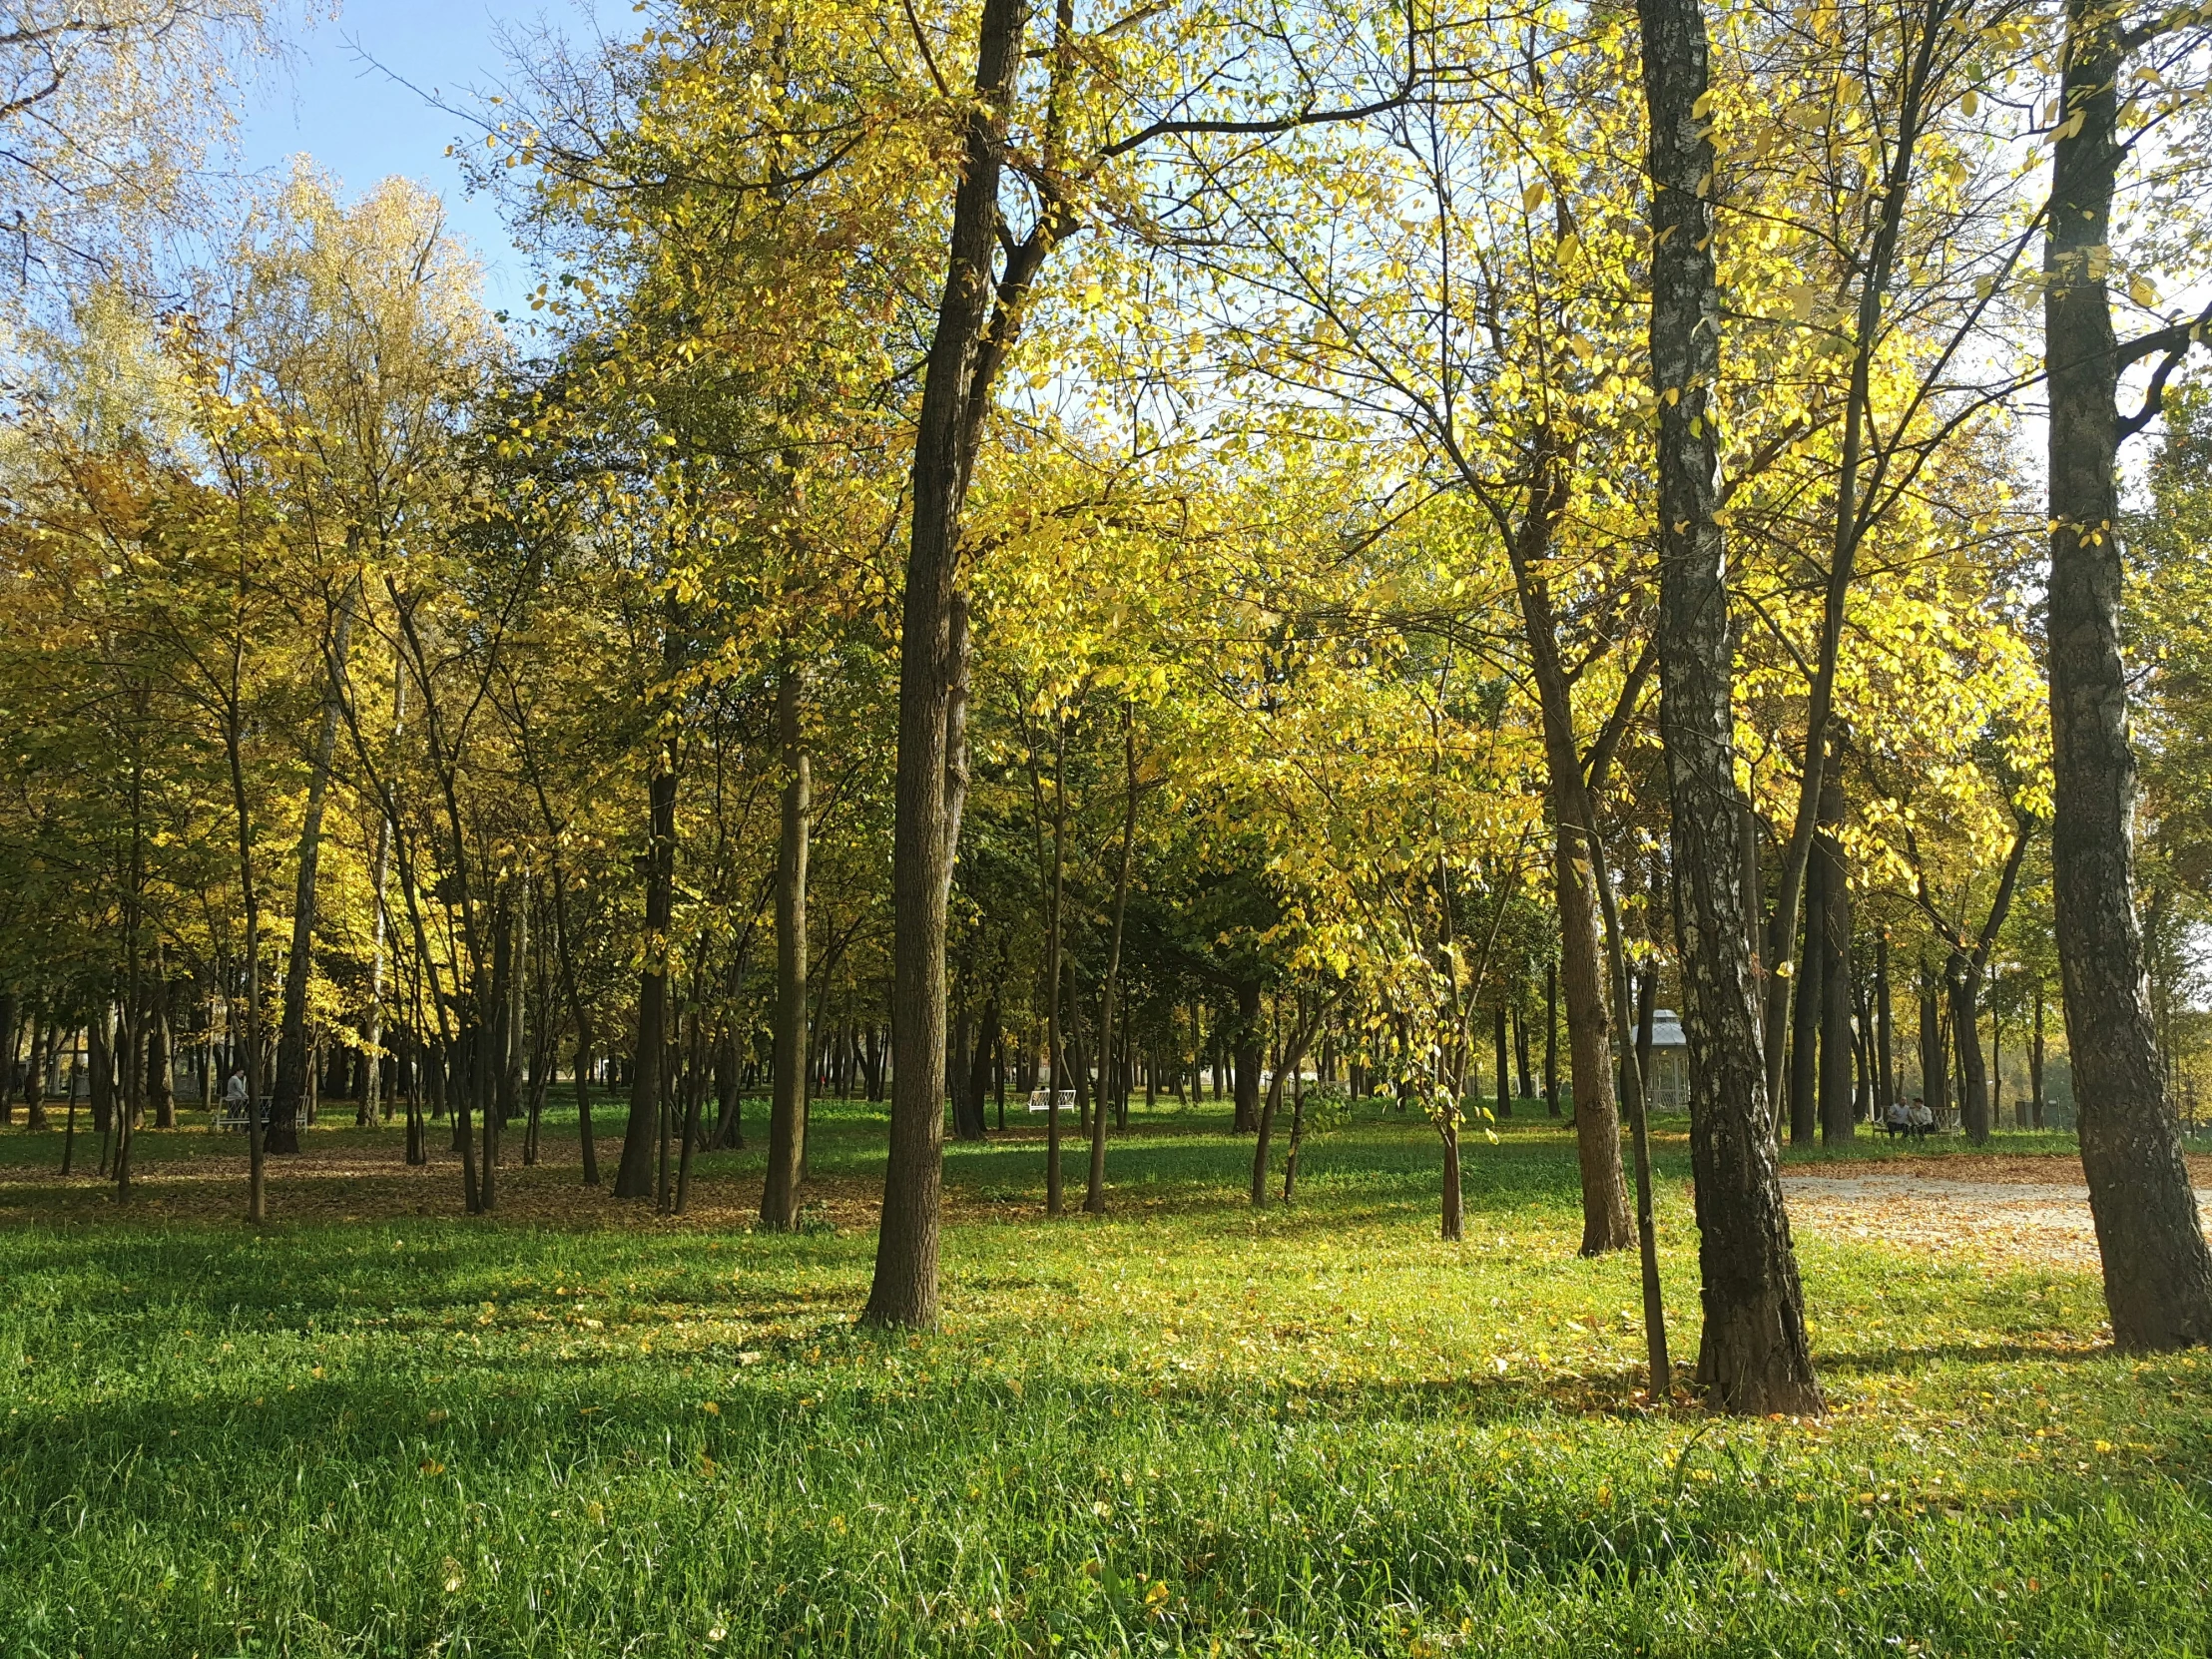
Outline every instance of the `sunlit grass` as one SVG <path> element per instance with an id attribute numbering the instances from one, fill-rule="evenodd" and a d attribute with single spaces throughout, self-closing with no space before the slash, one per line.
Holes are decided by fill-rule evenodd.
<path id="1" fill-rule="evenodd" d="M 1646 1399 L 1632 1261 L 1579 1262 L 1571 1148 L 1558 1128 L 1521 1118 L 1469 1153 L 1467 1242 L 1435 1241 L 1435 1138 L 1418 1123 L 1373 1118 L 1308 1149 L 1300 1205 L 1253 1214 L 1241 1201 L 1250 1150 L 1205 1109 L 1116 1141 L 1114 1216 L 1045 1223 L 1036 1142 L 951 1149 L 944 1331 L 926 1339 L 855 1332 L 874 1240 L 855 1229 L 784 1238 L 660 1222 L 593 1198 L 561 1229 L 439 1216 L 272 1227 L 114 1219 L 77 1202 L 1 1233 L 0 1651 L 10 1654 L 650 1655 L 776 1652 L 1449 1654 L 2201 1653 L 2211 1638 L 2208 1378 L 2193 1356 L 2129 1363 L 2103 1350 L 2094 1280 L 2029 1262 L 1907 1257 L 1869 1241 L 1800 1240 L 1831 1417 L 1822 1422 L 1722 1422 Z M 1677 1134 L 1660 1161 L 1670 1317 L 1679 1360 L 1695 1359 L 1694 1241 Z M 880 1118 L 827 1101 L 817 1109 L 817 1168 L 830 1188 L 879 1170 Z M 179 1136 L 146 1138 L 150 1164 L 233 1153 Z M 743 1153 L 705 1161 L 704 1192 L 758 1166 Z M 17 1134 L 10 1162 L 44 1153 Z"/>

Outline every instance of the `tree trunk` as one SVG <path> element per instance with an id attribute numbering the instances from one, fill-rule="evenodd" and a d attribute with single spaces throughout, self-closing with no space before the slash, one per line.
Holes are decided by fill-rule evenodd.
<path id="1" fill-rule="evenodd" d="M 1922 1098 L 1937 1122 L 1941 1122 L 1948 1108 L 1948 1060 L 1942 1044 L 1940 1006 L 1937 991 L 1941 979 L 1924 965 L 1922 986 L 1919 998 L 1919 1042 L 1922 1076 Z"/>
<path id="2" fill-rule="evenodd" d="M 1553 962 L 1546 965 L 1544 1046 L 1543 1051 L 1543 1093 L 1549 1117 L 1558 1118 L 1561 1114 L 1557 1077 L 1557 1023 L 1558 977 L 1557 963 Z M 1587 1210 L 1585 1210 L 1585 1227 L 1587 1231 Z"/>
<path id="3" fill-rule="evenodd" d="M 1848 874 L 1837 830 L 1845 816 L 1844 792 L 1832 761 L 1821 795 L 1814 856 L 1820 869 L 1819 909 L 1821 1006 L 1818 1104 L 1821 1142 L 1833 1145 L 1853 1139 L 1857 1120 L 1853 1092 L 1853 981 L 1851 947 L 1853 920 Z"/>
<path id="4" fill-rule="evenodd" d="M 1506 1118 L 1512 1115 L 1512 1086 L 1508 1066 L 1507 1010 L 1502 995 L 1495 1006 L 1493 1032 L 1498 1118 Z"/>
<path id="5" fill-rule="evenodd" d="M 2105 285 L 2112 201 L 2124 152 L 2118 139 L 2116 85 L 2123 71 L 2120 16 L 2098 0 L 2067 0 L 2068 33 L 2044 265 L 2051 542 L 2047 621 L 2055 810 L 2052 843 L 2055 924 L 2082 1158 L 2102 1260 L 2106 1298 L 2116 1347 L 2131 1351 L 2161 1350 L 2212 1342 L 2212 1269 L 2161 1068 L 2146 984 L 2146 960 L 2134 900 L 2133 837 L 2136 771 L 2127 725 L 2127 675 L 2120 648 L 2121 552 L 2117 538 L 2117 386 L 2121 365 Z"/>
<path id="6" fill-rule="evenodd" d="M 1526 1028 L 1526 1013 L 1525 982 L 1518 986 L 1512 1007 L 1512 1032 L 1518 1099 L 1535 1099 L 1530 1060 L 1530 1050 Z"/>
<path id="7" fill-rule="evenodd" d="M 1440 1125 L 1442 1145 L 1442 1187 L 1440 1237 L 1444 1242 L 1457 1243 L 1462 1241 L 1464 1212 L 1461 1161 L 1456 1117 Z"/>
<path id="8" fill-rule="evenodd" d="M 157 949 L 154 975 L 149 986 L 151 1007 L 148 1019 L 147 1083 L 154 1124 L 159 1129 L 172 1129 L 176 1126 L 171 985 L 162 955 Z"/>
<path id="9" fill-rule="evenodd" d="M 617 1198 L 640 1199 L 654 1196 L 656 1144 L 662 1112 L 661 1086 L 668 1017 L 668 931 L 672 922 L 675 817 L 678 783 L 673 754 L 657 756 L 649 785 L 649 842 L 646 854 L 645 963 L 640 985 L 629 1113 L 613 1193 Z"/>
<path id="10" fill-rule="evenodd" d="M 111 1133 L 115 1094 L 114 1086 L 115 1072 L 112 1014 L 104 1002 L 88 1019 L 89 1107 L 93 1132 L 105 1138 Z M 39 1059 L 40 1032 L 35 1011 L 32 1020 L 29 1066 L 35 1072 Z M 26 1087 L 26 1100 L 31 1096 Z"/>
<path id="11" fill-rule="evenodd" d="M 1000 1010 L 997 987 L 993 986 L 979 1015 L 968 1069 L 961 1081 L 961 1099 L 956 1115 L 956 1126 L 963 1140 L 982 1141 L 986 1133 L 986 1106 L 991 1085 L 993 1066 L 1000 1039 Z"/>
<path id="12" fill-rule="evenodd" d="M 1800 1285 L 1771 1138 L 1733 753 L 1733 639 L 1718 502 L 1718 443 L 1711 397 L 1718 373 L 1720 317 L 1707 200 L 1715 158 L 1701 101 L 1708 90 L 1707 36 L 1700 0 L 1639 0 L 1652 175 L 1652 370 L 1658 394 L 1659 651 L 1662 738 L 1671 805 L 1675 923 L 1680 946 L 1705 1323 L 1699 1370 L 1716 1407 L 1736 1413 L 1816 1412 L 1823 1408 L 1805 1329 Z"/>
<path id="13" fill-rule="evenodd" d="M 785 773 L 776 881 L 777 972 L 773 1058 L 774 1071 L 767 1168 L 761 1207 L 762 1225 L 783 1232 L 797 1226 L 805 1153 L 806 1075 L 810 1050 L 808 1021 L 809 927 L 808 908 L 812 819 L 811 756 L 802 736 L 801 713 L 807 689 L 803 673 L 788 664 L 779 685 L 778 721 Z"/>
<path id="14" fill-rule="evenodd" d="M 1110 942 L 1102 998 L 1101 1025 L 1101 1080 L 1119 1110 L 1124 1097 L 1119 1068 L 1126 1064 L 1126 1041 L 1116 1046 L 1117 1029 L 1119 980 L 1128 896 L 1133 866 L 1133 846 L 1138 808 L 1137 752 L 1132 713 L 1125 705 L 1123 713 L 1125 761 L 1125 805 L 1122 843 L 1117 874 Z M 1100 1101 L 1093 1113 L 1084 1209 L 1088 1214 L 1103 1215 L 1106 1209 L 1104 1192 L 1105 1174 L 1107 1102 Z"/>
<path id="15" fill-rule="evenodd" d="M 313 955 L 321 830 L 331 763 L 341 714 L 354 599 L 349 586 L 333 620 L 324 697 L 299 839 L 291 940 L 286 966 L 268 1145 L 270 1151 L 286 1154 L 299 1151 L 297 1134 L 310 1063 L 306 1022 L 306 1000 Z"/>
<path id="16" fill-rule="evenodd" d="M 1582 1256 L 1594 1256 L 1626 1247 L 1633 1238 L 1620 1147 L 1620 1125 L 1596 896 L 1591 889 L 1597 821 L 1574 724 L 1569 680 L 1559 658 L 1556 624 L 1542 562 L 1550 547 L 1552 527 L 1568 505 L 1567 464 L 1546 445 L 1539 447 L 1539 473 L 1526 509 L 1508 545 L 1541 717 L 1547 780 L 1554 826 L 1553 871 L 1561 941 L 1556 983 L 1564 992 L 1569 1041 L 1569 1063 L 1583 1213 Z M 1546 1088 L 1556 1112 L 1555 1069 Z"/>
<path id="17" fill-rule="evenodd" d="M 1819 1038 L 1821 1029 L 1826 956 L 1820 945 L 1826 908 L 1826 861 L 1816 857 L 1808 868 L 1802 910 L 1805 935 L 1803 946 L 1797 951 L 1791 1012 L 1790 1049 L 1787 1071 L 1789 1095 L 1790 1141 L 1793 1146 L 1809 1145 L 1816 1139 L 1819 1117 Z"/>
<path id="18" fill-rule="evenodd" d="M 937 1322 L 942 1159 L 946 908 L 966 788 L 965 708 L 968 654 L 966 612 L 957 570 L 960 512 L 990 389 L 990 374 L 978 372 L 992 288 L 991 272 L 1000 224 L 1001 129 L 1014 85 L 1027 9 L 1023 0 L 985 0 L 977 23 L 976 100 L 966 115 L 965 160 L 953 207 L 946 276 L 924 375 L 911 475 L 913 503 L 902 609 L 893 867 L 894 1047 L 890 1144 L 873 1281 L 864 1317 L 872 1325 L 929 1328 Z"/>
<path id="19" fill-rule="evenodd" d="M 1893 1041 L 1893 1008 L 1889 967 L 1889 936 L 1886 928 L 1877 934 L 1874 998 L 1875 1004 L 1875 1049 L 1876 1085 L 1875 1107 L 1878 1121 L 1886 1122 L 1890 1108 L 1897 1096 Z"/>
<path id="20" fill-rule="evenodd" d="M 2030 1089 L 2028 1126 L 2036 1130 L 2044 1128 L 2045 1101 L 2044 1082 L 2044 992 L 2039 976 L 2035 987 L 2029 1057 Z"/>
<path id="21" fill-rule="evenodd" d="M 1263 1068 L 1262 994 L 1259 980 L 1253 979 L 1238 984 L 1238 1021 L 1234 1044 L 1234 1133 L 1257 1132 L 1261 1098 L 1260 1074 Z"/>

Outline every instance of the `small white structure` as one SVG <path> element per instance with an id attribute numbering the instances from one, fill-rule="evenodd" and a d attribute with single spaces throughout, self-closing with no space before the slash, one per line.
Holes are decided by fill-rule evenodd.
<path id="1" fill-rule="evenodd" d="M 1686 1109 L 1688 1099 L 1686 1041 L 1677 1012 L 1666 1008 L 1655 1008 L 1648 1087 L 1652 1109 L 1674 1111 Z"/>
<path id="2" fill-rule="evenodd" d="M 1053 1091 L 1047 1088 L 1031 1090 L 1028 1103 L 1028 1110 L 1033 1113 L 1049 1113 L 1054 1105 Z M 1062 1110 L 1072 1112 L 1076 1103 L 1075 1091 L 1071 1088 L 1059 1090 L 1057 1103 Z"/>

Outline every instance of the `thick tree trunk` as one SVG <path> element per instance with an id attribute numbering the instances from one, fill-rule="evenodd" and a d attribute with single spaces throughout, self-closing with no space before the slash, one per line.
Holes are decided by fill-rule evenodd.
<path id="1" fill-rule="evenodd" d="M 1817 1412 L 1823 1403 L 1812 1367 L 1796 1264 L 1771 1139 L 1733 755 L 1733 638 L 1718 501 L 1718 438 L 1713 423 L 1720 326 L 1708 193 L 1716 159 L 1701 101 L 1708 89 L 1707 35 L 1700 0 L 1639 0 L 1645 85 L 1650 114 L 1653 248 L 1652 370 L 1659 401 L 1658 499 L 1660 562 L 1658 625 L 1662 737 L 1670 795 L 1676 932 L 1680 947 L 1705 1322 L 1699 1372 L 1717 1408 L 1740 1413 Z"/>
<path id="2" fill-rule="evenodd" d="M 2047 620 L 2055 811 L 2052 843 L 2056 932 L 2080 1141 L 2115 1345 L 2124 1350 L 2160 1350 L 2212 1342 L 2212 1270 L 2159 1059 L 2134 896 L 2133 842 L 2136 767 L 2128 731 L 2126 672 L 2119 643 L 2122 578 L 2117 481 L 2119 349 L 2115 341 L 2105 283 L 2112 203 L 2120 161 L 2116 86 L 2123 69 L 2119 14 L 2099 0 L 2067 0 L 2068 32 L 2045 259 L 2051 551 Z"/>
<path id="3" fill-rule="evenodd" d="M 628 1118 L 613 1193 L 617 1198 L 642 1199 L 654 1196 L 656 1144 L 662 1112 L 661 1088 L 668 1019 L 668 932 L 672 921 L 675 820 L 678 780 L 672 755 L 658 758 L 648 786 L 649 841 L 646 856 L 645 966 L 641 976 Z"/>
<path id="4" fill-rule="evenodd" d="M 809 1055 L 808 1002 L 809 957 L 808 908 L 812 817 L 811 758 L 802 737 L 801 712 L 806 690 L 802 674 L 787 665 L 779 687 L 778 719 L 785 774 L 776 881 L 777 971 L 774 1035 L 774 1074 L 767 1169 L 760 1213 L 763 1226 L 783 1232 L 797 1226 L 805 1151 L 806 1075 Z"/>
<path id="5" fill-rule="evenodd" d="M 306 1000 L 313 955 L 321 830 L 330 770 L 341 712 L 352 616 L 352 593 L 348 591 L 334 617 L 323 703 L 298 845 L 292 932 L 286 967 L 267 1150 L 286 1154 L 299 1151 L 297 1132 L 307 1086 L 309 1063 Z"/>
<path id="6" fill-rule="evenodd" d="M 911 475 L 913 504 L 902 610 L 893 868 L 894 1046 L 890 1143 L 874 1276 L 864 1318 L 871 1324 L 927 1328 L 936 1324 L 944 1116 L 945 914 L 966 788 L 965 705 L 968 657 L 965 602 L 958 583 L 959 518 L 990 383 L 977 372 L 992 289 L 992 262 L 1001 223 L 999 197 L 1005 113 L 1012 93 L 1027 10 L 1023 0 L 985 0 L 977 24 L 976 102 L 968 109 L 964 164 L 953 207 L 945 281 L 924 375 Z"/>
<path id="7" fill-rule="evenodd" d="M 1992 1128 L 1986 1061 L 1979 1044 L 1978 1019 L 1980 973 L 1964 951 L 1952 952 L 1944 976 L 1949 1005 L 1952 1046 L 1958 1084 L 1958 1111 L 1961 1130 L 1972 1145 L 1985 1144 Z"/>
<path id="8" fill-rule="evenodd" d="M 1238 1021 L 1234 1044 L 1234 1110 L 1233 1133 L 1257 1132 L 1261 1099 L 1260 1075 L 1263 1065 L 1262 993 L 1258 979 L 1238 983 Z"/>
<path id="9" fill-rule="evenodd" d="M 1919 1043 L 1922 1073 L 1922 1098 L 1937 1123 L 1942 1122 L 1949 1103 L 1948 1079 L 1949 1067 L 1942 1040 L 1941 1004 L 1938 997 L 1939 978 L 1924 966 L 1922 987 L 1919 998 Z"/>

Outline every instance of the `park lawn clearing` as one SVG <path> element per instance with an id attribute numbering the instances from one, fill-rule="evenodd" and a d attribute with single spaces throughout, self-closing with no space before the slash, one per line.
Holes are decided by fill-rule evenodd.
<path id="1" fill-rule="evenodd" d="M 1255 1215 L 1240 1198 L 1251 1147 L 1198 1111 L 1146 1121 L 1113 1145 L 1113 1216 L 1044 1222 L 1034 1140 L 950 1149 L 944 1330 L 930 1337 L 856 1332 L 874 1241 L 830 1202 L 798 1236 L 743 1231 L 759 1153 L 702 1159 L 693 1218 L 668 1222 L 574 1189 L 574 1139 L 548 1138 L 548 1165 L 502 1180 L 514 1217 L 458 1218 L 450 1158 L 393 1200 L 365 1157 L 295 1183 L 278 1163 L 265 1232 L 209 1214 L 119 1216 L 96 1192 L 29 1178 L 53 1138 L 10 1135 L 0 1328 L 0 1653 L 28 1655 L 686 1655 L 731 1653 L 1602 1655 L 2201 1653 L 2212 1639 L 2212 1365 L 2196 1355 L 2127 1360 L 2109 1352 L 2094 1272 L 2008 1250 L 1936 1252 L 1812 1224 L 1798 1240 L 1829 1417 L 1740 1423 L 1643 1396 L 1633 1258 L 1580 1262 L 1572 1146 L 1561 1130 L 1521 1118 L 1467 1152 L 1467 1242 L 1435 1242 L 1436 1140 L 1421 1123 L 1371 1115 L 1306 1150 L 1299 1204 Z M 1678 1135 L 1661 1137 L 1661 1224 L 1676 1358 L 1695 1358 L 1695 1246 Z M 830 1193 L 859 1193 L 881 1161 L 877 1109 L 818 1102 L 816 1163 Z M 183 1130 L 143 1166 L 149 1200 L 238 1161 L 235 1147 Z M 397 1164 L 397 1132 L 316 1131 L 308 1161 L 365 1142 Z"/>

